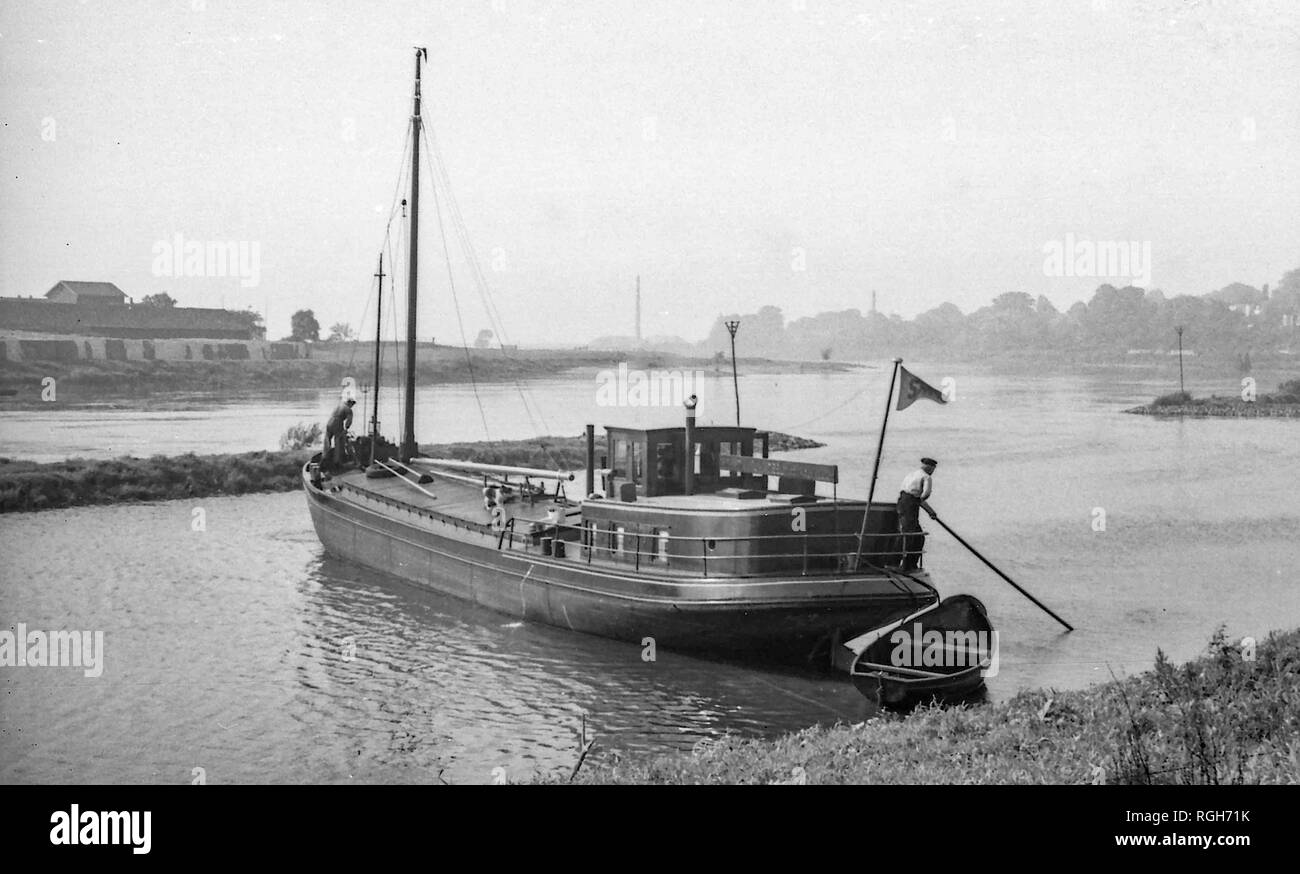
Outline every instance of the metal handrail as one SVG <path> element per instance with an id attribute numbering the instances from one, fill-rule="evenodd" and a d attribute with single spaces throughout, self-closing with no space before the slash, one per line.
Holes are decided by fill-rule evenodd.
<path id="1" fill-rule="evenodd" d="M 712 555 L 714 560 L 756 559 L 763 562 L 774 562 L 786 559 L 799 559 L 802 563 L 802 574 L 807 574 L 810 560 L 833 561 L 847 573 L 858 572 L 850 569 L 865 558 L 924 556 L 924 539 L 921 549 L 893 548 L 904 533 L 870 533 L 865 538 L 886 539 L 888 548 L 868 551 L 851 550 L 817 553 L 808 551 L 808 541 L 816 539 L 858 540 L 855 532 L 813 532 L 772 535 L 732 536 L 690 536 L 659 533 L 652 538 L 655 548 L 648 552 L 643 545 L 646 531 L 626 532 L 635 535 L 637 544 L 631 549 L 620 549 L 612 543 L 602 546 L 595 541 L 598 532 L 611 537 L 618 536 L 612 530 L 599 528 L 592 524 L 579 525 L 557 522 L 535 521 L 531 530 L 523 532 L 516 531 L 513 523 L 519 517 L 512 517 L 500 534 L 498 549 L 508 533 L 512 549 L 516 538 L 522 538 L 527 549 L 536 538 L 549 536 L 559 539 L 562 531 L 578 532 L 577 541 L 590 565 L 600 552 L 611 564 L 630 563 L 639 571 L 643 553 L 655 560 L 660 554 L 658 543 L 661 539 L 681 543 L 698 542 L 700 547 L 698 574 L 708 578 L 710 553 L 720 543 L 800 539 L 800 552 L 761 553 L 756 555 Z M 689 548 L 674 554 L 679 558 L 690 558 Z M 774 573 L 793 568 L 781 568 L 767 572 Z"/>
<path id="2" fill-rule="evenodd" d="M 694 541 L 703 539 L 718 542 L 743 542 L 769 540 L 782 540 L 795 538 L 806 539 L 842 538 L 851 537 L 856 541 L 857 532 L 844 531 L 839 533 L 831 532 L 793 532 L 789 534 L 739 536 L 686 535 L 660 534 L 655 536 L 674 541 Z M 533 533 L 552 530 L 571 530 L 580 532 L 585 529 L 598 531 L 603 530 L 589 525 L 574 524 L 541 520 L 532 520 L 531 524 L 536 527 Z M 866 533 L 865 538 L 897 538 L 904 532 Z"/>
<path id="3" fill-rule="evenodd" d="M 504 548 L 508 537 L 510 550 L 515 548 L 517 538 L 522 540 L 525 551 L 529 551 L 535 539 L 550 533 L 558 539 L 560 531 L 575 531 L 588 563 L 594 560 L 597 552 L 607 553 L 612 564 L 620 563 L 618 556 L 627 556 L 622 562 L 631 562 L 639 572 L 642 552 L 656 560 L 660 554 L 659 541 L 686 543 L 694 541 L 700 544 L 700 576 L 709 577 L 710 544 L 727 543 L 758 542 L 799 538 L 800 552 L 761 553 L 757 555 L 713 555 L 714 560 L 756 559 L 766 562 L 800 558 L 803 574 L 807 574 L 809 559 L 832 560 L 847 573 L 855 573 L 854 564 L 843 559 L 896 556 L 905 558 L 914 555 L 921 557 L 924 553 L 924 538 L 921 549 L 892 548 L 905 533 L 870 533 L 865 538 L 886 539 L 891 548 L 885 550 L 809 553 L 808 542 L 813 540 L 858 538 L 854 532 L 793 532 L 789 534 L 737 536 L 688 536 L 659 532 L 652 537 L 653 551 L 644 550 L 645 531 L 635 531 L 636 543 L 634 550 L 596 545 L 596 532 L 611 533 L 592 524 L 578 525 L 560 522 L 534 521 L 530 530 L 523 532 L 516 530 L 517 517 L 512 516 L 496 531 L 490 523 L 478 523 L 423 508 L 348 484 L 338 484 L 337 488 L 343 488 L 380 503 L 469 530 L 497 534 L 497 549 Z M 690 558 L 689 547 L 675 553 L 669 552 L 665 558 Z M 779 568 L 765 573 L 790 572 L 793 568 Z"/>

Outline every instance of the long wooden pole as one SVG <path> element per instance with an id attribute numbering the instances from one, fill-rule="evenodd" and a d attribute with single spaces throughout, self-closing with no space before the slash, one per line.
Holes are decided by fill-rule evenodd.
<path id="1" fill-rule="evenodd" d="M 903 359 L 896 356 L 893 360 L 893 369 L 886 399 L 885 409 L 879 436 L 877 451 L 874 463 L 872 477 L 870 483 L 867 504 L 858 538 L 857 551 L 857 560 L 860 565 L 864 539 L 868 522 L 871 504 L 874 497 L 874 491 L 877 480 L 889 414 L 891 406 L 899 367 Z"/>
<path id="2" fill-rule="evenodd" d="M 377 306 L 377 316 L 375 340 L 374 395 L 374 406 L 371 419 L 371 447 L 370 458 L 372 465 L 376 457 L 378 434 L 378 420 L 377 415 L 379 399 L 379 392 L 381 361 L 382 318 L 383 270 L 383 255 L 382 250 L 379 255 L 378 271 L 375 275 L 378 279 Z"/>
<path id="3" fill-rule="evenodd" d="M 1009 577 L 968 543 L 949 526 L 935 515 L 934 520 L 940 525 L 962 545 L 1024 596 L 1062 625 L 1069 631 L 1073 631 L 1074 627 L 1067 622 Z"/>
<path id="4" fill-rule="evenodd" d="M 415 72 L 412 123 L 411 208 L 407 303 L 405 410 L 403 434 L 400 457 L 403 462 L 408 462 L 418 454 L 414 427 L 417 315 L 418 232 L 419 210 L 419 153 L 421 118 L 421 61 L 425 53 L 425 49 L 417 47 L 415 51 Z"/>

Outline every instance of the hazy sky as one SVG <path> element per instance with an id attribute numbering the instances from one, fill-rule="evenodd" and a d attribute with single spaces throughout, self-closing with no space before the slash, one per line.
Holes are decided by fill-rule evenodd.
<path id="1" fill-rule="evenodd" d="M 166 289 L 184 305 L 267 309 L 272 336 L 284 335 L 291 311 L 312 307 L 325 327 L 337 320 L 360 326 L 400 164 L 409 110 L 412 44 L 427 44 L 425 119 L 436 129 L 466 223 L 512 340 L 526 344 L 581 342 L 600 333 L 631 333 L 633 277 L 642 275 L 646 333 L 701 338 L 717 314 L 777 304 L 791 317 L 853 307 L 867 310 L 875 288 L 883 310 L 910 316 L 950 299 L 967 312 L 1006 290 L 1045 294 L 1062 309 L 1116 278 L 1044 275 L 1045 245 L 1066 240 L 1150 242 L 1153 285 L 1171 293 L 1203 293 L 1236 280 L 1261 285 L 1300 265 L 1300 45 L 1295 3 L 1068 0 L 1047 3 L 687 2 L 242 3 L 240 2 L 0 1 L 0 295 L 41 295 L 58 279 L 110 279 L 135 298 Z M 188 239 L 257 244 L 259 284 L 245 289 L 237 277 L 155 275 L 158 242 Z M 458 341 L 437 225 L 424 213 L 421 336 Z M 488 322 L 454 246 L 458 290 L 470 339 Z"/>

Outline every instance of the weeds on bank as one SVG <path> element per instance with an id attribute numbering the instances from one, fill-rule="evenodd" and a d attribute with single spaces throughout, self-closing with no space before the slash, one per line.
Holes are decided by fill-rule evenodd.
<path id="1" fill-rule="evenodd" d="M 313 423 L 309 426 L 301 422 L 290 427 L 281 437 L 279 443 L 280 451 L 299 451 L 314 447 L 322 443 L 323 431 L 319 423 Z"/>
<path id="2" fill-rule="evenodd" d="M 773 739 L 725 737 L 700 743 L 693 752 L 636 760 L 610 755 L 587 765 L 578 783 L 737 783 L 760 784 L 823 783 L 877 784 L 1064 783 L 1300 783 L 1300 631 L 1274 635 L 1258 644 L 1252 661 L 1240 644 L 1228 643 L 1221 630 L 1214 636 L 1207 655 L 1176 667 L 1161 652 L 1150 672 L 1074 692 L 1026 691 L 1001 704 L 953 708 L 925 707 L 904 716 L 881 715 L 859 724 L 815 727 Z"/>
<path id="3" fill-rule="evenodd" d="M 1127 723 L 1114 759 L 1116 782 L 1143 784 L 1175 783 L 1209 785 L 1274 782 L 1289 771 L 1291 781 L 1300 776 L 1300 719 L 1296 714 L 1300 703 L 1300 648 L 1294 633 L 1286 638 L 1271 638 L 1256 650 L 1228 641 L 1221 627 L 1211 641 L 1209 656 L 1175 667 L 1160 651 L 1153 670 L 1134 680 L 1135 687 L 1126 697 Z M 1129 696 L 1143 702 L 1136 711 L 1128 703 Z"/>

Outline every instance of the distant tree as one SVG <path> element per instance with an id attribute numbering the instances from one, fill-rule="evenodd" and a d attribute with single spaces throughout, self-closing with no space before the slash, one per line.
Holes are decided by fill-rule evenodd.
<path id="1" fill-rule="evenodd" d="M 291 315 L 291 333 L 289 339 L 295 341 L 319 341 L 320 326 L 312 310 L 300 310 Z"/>
<path id="2" fill-rule="evenodd" d="M 832 348 L 828 347 L 821 350 L 821 358 L 825 361 L 829 361 L 831 357 L 832 353 Z"/>
<path id="3" fill-rule="evenodd" d="M 729 358 L 731 345 L 730 334 L 724 323 L 730 320 L 739 320 L 741 324 L 737 336 L 736 348 L 738 357 L 749 355 L 788 355 L 790 350 L 785 332 L 785 320 L 779 307 L 762 306 L 756 314 L 730 314 L 717 317 L 706 342 L 706 348 L 712 351 L 724 351 Z"/>
<path id="4" fill-rule="evenodd" d="M 980 348 L 991 352 L 1016 350 L 1023 351 L 1037 345 L 1039 333 L 1034 298 L 1025 292 L 1006 292 L 997 296 L 991 304 L 972 313 L 969 320 Z"/>
<path id="5" fill-rule="evenodd" d="M 1250 307 L 1259 307 L 1265 302 L 1266 296 L 1263 291 L 1252 286 L 1239 282 L 1234 282 L 1214 292 L 1207 296 L 1230 306 L 1236 305 Z"/>
<path id="6" fill-rule="evenodd" d="M 239 320 L 244 323 L 254 338 L 260 339 L 265 337 L 265 328 L 262 315 L 251 309 L 246 309 L 242 311 L 232 312 L 231 316 Z"/>
<path id="7" fill-rule="evenodd" d="M 997 296 L 992 303 L 992 307 L 1019 314 L 1026 314 L 1031 311 L 1034 305 L 1034 300 L 1029 294 L 1022 292 L 1006 292 Z"/>
<path id="8" fill-rule="evenodd" d="M 482 329 L 478 334 L 474 344 L 476 348 L 484 349 L 490 346 L 494 335 L 492 331 L 488 329 Z"/>
<path id="9" fill-rule="evenodd" d="M 1159 313 L 1158 304 L 1148 300 L 1143 289 L 1131 286 L 1118 289 L 1107 283 L 1097 289 L 1088 305 L 1084 322 L 1084 342 L 1092 348 L 1114 354 L 1122 354 L 1128 349 L 1149 347 L 1155 340 L 1154 322 Z"/>
<path id="10" fill-rule="evenodd" d="M 1300 267 L 1289 271 L 1283 276 L 1273 293 L 1275 295 L 1280 292 L 1287 295 L 1300 294 Z"/>
<path id="11" fill-rule="evenodd" d="M 1264 305 L 1262 322 L 1269 341 L 1294 350 L 1297 339 L 1300 339 L 1300 269 L 1294 269 L 1284 274 L 1281 280 L 1269 295 Z"/>
<path id="12" fill-rule="evenodd" d="M 146 306 L 162 308 L 172 308 L 176 306 L 176 302 L 167 292 L 161 292 L 156 294 L 147 295 L 142 298 L 140 302 L 142 306 Z"/>
<path id="13" fill-rule="evenodd" d="M 350 325 L 346 323 L 335 323 L 330 329 L 330 333 L 327 339 L 330 342 L 348 341 L 355 338 L 355 333 Z"/>

